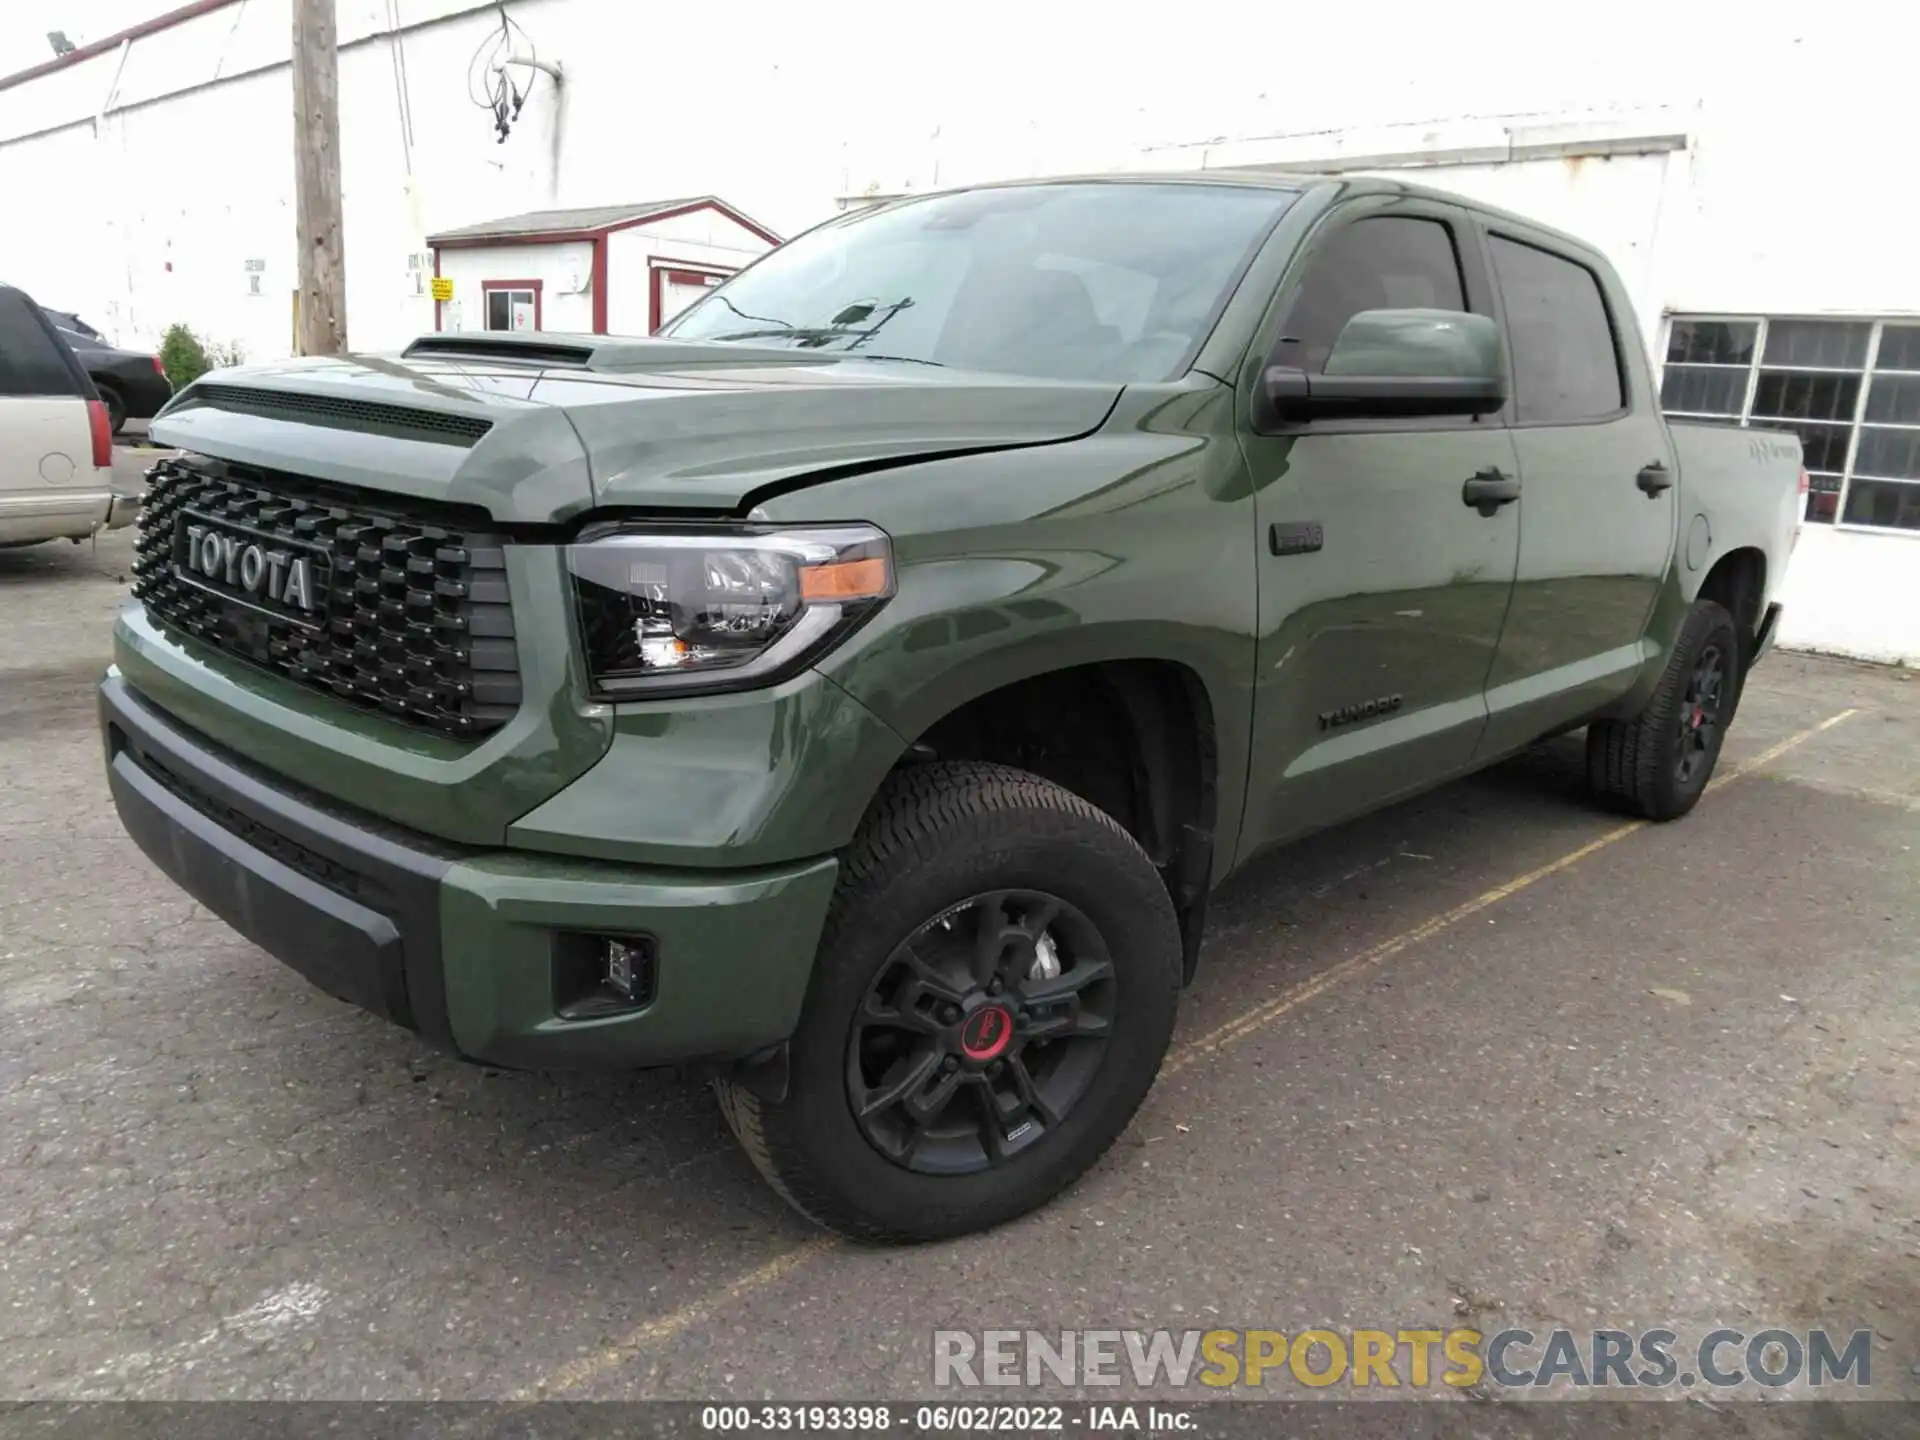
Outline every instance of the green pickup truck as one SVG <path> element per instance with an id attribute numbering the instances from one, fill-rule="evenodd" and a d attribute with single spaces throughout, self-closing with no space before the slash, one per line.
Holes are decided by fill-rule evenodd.
<path id="1" fill-rule="evenodd" d="M 511 1068 L 684 1066 L 711 1079 L 746 1151 L 787 1199 L 818 1222 L 870 1241 L 950 1237 L 1022 1214 L 1066 1187 L 1116 1140 L 1153 1082 L 1200 952 L 1209 891 L 1258 854 L 1584 726 L 1592 791 L 1605 804 L 1659 820 L 1684 815 L 1704 790 L 1749 668 L 1769 647 L 1804 480 L 1794 435 L 1665 425 L 1624 290 L 1602 256 L 1574 239 L 1455 197 L 1379 180 L 1207 175 L 1015 183 L 927 196 L 839 217 L 774 251 L 647 340 L 554 334 L 438 333 L 394 356 L 318 359 L 213 373 L 180 392 L 152 428 L 179 456 L 155 467 L 100 709 L 111 789 L 124 826 L 158 867 L 237 930 L 326 990 L 473 1060 Z"/>

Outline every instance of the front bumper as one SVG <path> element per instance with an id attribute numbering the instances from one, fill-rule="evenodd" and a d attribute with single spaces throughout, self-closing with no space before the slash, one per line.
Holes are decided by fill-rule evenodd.
<path id="1" fill-rule="evenodd" d="M 27 492 L 0 495 L 0 544 L 33 543 L 57 539 L 86 539 L 110 521 L 116 500 L 108 491 L 39 489 Z"/>
<path id="2" fill-rule="evenodd" d="M 156 865 L 233 928 L 326 991 L 476 1060 L 517 1068 L 625 1068 L 742 1056 L 787 1037 L 796 1023 L 838 866 L 832 857 L 764 869 L 706 873 L 653 869 L 528 853 L 455 847 L 274 782 L 150 705 L 115 670 L 101 684 L 99 700 L 110 787 L 124 827 Z M 581 1015 L 564 992 L 582 939 L 609 934 L 645 938 L 655 958 L 652 997 L 644 1006 Z"/>

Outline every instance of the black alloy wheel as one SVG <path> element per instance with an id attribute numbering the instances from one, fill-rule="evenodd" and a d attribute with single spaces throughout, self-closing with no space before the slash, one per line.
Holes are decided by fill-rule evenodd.
<path id="1" fill-rule="evenodd" d="M 1589 782 L 1595 797 L 1611 808 L 1657 821 L 1673 820 L 1689 812 L 1706 790 L 1739 702 L 1742 679 L 1740 638 L 1730 612 L 1712 599 L 1695 600 L 1681 622 L 1661 673 L 1636 715 L 1598 718 L 1588 726 L 1586 747 Z"/>
<path id="2" fill-rule="evenodd" d="M 1058 1128 L 1089 1089 L 1113 1025 L 1116 990 L 1112 960 L 1100 933 L 1082 912 L 1059 897 L 1033 890 L 996 890 L 971 898 L 916 929 L 880 966 L 853 1021 L 847 1053 L 847 1093 L 861 1131 L 881 1154 L 912 1171 L 940 1175 L 966 1174 L 1004 1163 Z"/>
<path id="3" fill-rule="evenodd" d="M 1086 799 L 1031 773 L 984 761 L 936 761 L 902 767 L 886 781 L 843 855 L 800 1016 L 779 1063 L 761 1061 L 715 1080 L 723 1112 L 750 1159 L 786 1200 L 815 1221 L 861 1242 L 919 1242 L 982 1231 L 1034 1210 L 1075 1182 L 1121 1135 L 1152 1084 L 1172 1036 L 1183 975 L 1180 926 L 1163 876 L 1132 834 Z"/>
<path id="4" fill-rule="evenodd" d="M 1727 675 L 1726 658 L 1717 643 L 1710 643 L 1701 650 L 1689 675 L 1679 708 L 1675 753 L 1676 780 L 1683 786 L 1691 786 L 1696 775 L 1717 753 Z"/>

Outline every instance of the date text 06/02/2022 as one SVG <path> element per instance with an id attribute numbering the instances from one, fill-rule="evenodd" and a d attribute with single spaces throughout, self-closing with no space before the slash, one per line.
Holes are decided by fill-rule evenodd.
<path id="1" fill-rule="evenodd" d="M 742 1433 L 775 1431 L 874 1434 L 899 1429 L 928 1434 L 970 1433 L 1043 1434 L 1077 1430 L 1124 1433 L 1176 1433 L 1194 1431 L 1200 1420 L 1196 1410 L 1147 1404 L 1094 1405 L 1069 1407 L 1056 1404 L 903 1404 L 815 1404 L 707 1405 L 700 1410 L 702 1431 Z"/>
<path id="2" fill-rule="evenodd" d="M 874 1434 L 898 1428 L 923 1433 L 944 1433 L 955 1430 L 995 1433 L 1045 1433 L 1074 1428 L 1117 1428 L 1118 1418 L 1083 1416 L 1057 1404 L 899 1404 L 817 1404 L 706 1405 L 699 1412 L 702 1431 L 739 1433 L 781 1431 Z M 1132 1410 L 1136 1407 L 1091 1407 L 1103 1411 Z M 1191 1425 L 1184 1424 L 1165 1428 L 1186 1429 Z"/>

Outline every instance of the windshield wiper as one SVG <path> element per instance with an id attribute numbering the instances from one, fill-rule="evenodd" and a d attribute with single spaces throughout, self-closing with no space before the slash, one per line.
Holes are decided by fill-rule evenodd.
<path id="1" fill-rule="evenodd" d="M 792 329 L 734 332 L 705 338 L 714 343 L 774 337 L 797 337 L 803 340 L 815 340 L 823 345 L 833 339 L 858 339 L 862 333 L 824 328 L 799 328 Z M 919 364 L 939 368 L 946 368 L 944 362 L 913 356 L 874 353 L 850 348 L 825 352 L 837 357 Z"/>
<path id="2" fill-rule="evenodd" d="M 864 359 L 878 361 L 892 361 L 918 364 L 940 368 L 946 368 L 945 363 L 920 357 L 873 353 L 862 351 L 845 352 L 848 358 Z M 838 354 L 843 352 L 833 352 Z"/>
<path id="3" fill-rule="evenodd" d="M 780 321 L 780 328 L 739 331 L 704 338 L 719 342 L 774 338 L 784 338 L 796 341 L 800 348 L 822 347 L 839 340 L 848 340 L 848 353 L 867 342 L 898 315 L 916 304 L 910 295 L 883 306 L 871 301 L 856 302 L 843 308 L 827 326 L 793 326 Z M 862 328 L 859 323 L 870 319 L 876 314 L 880 316 Z"/>
<path id="4" fill-rule="evenodd" d="M 785 327 L 774 329 L 762 329 L 730 332 L 710 337 L 705 337 L 717 342 L 725 342 L 774 337 L 825 343 L 835 340 L 858 338 L 861 332 L 831 327 Z"/>

